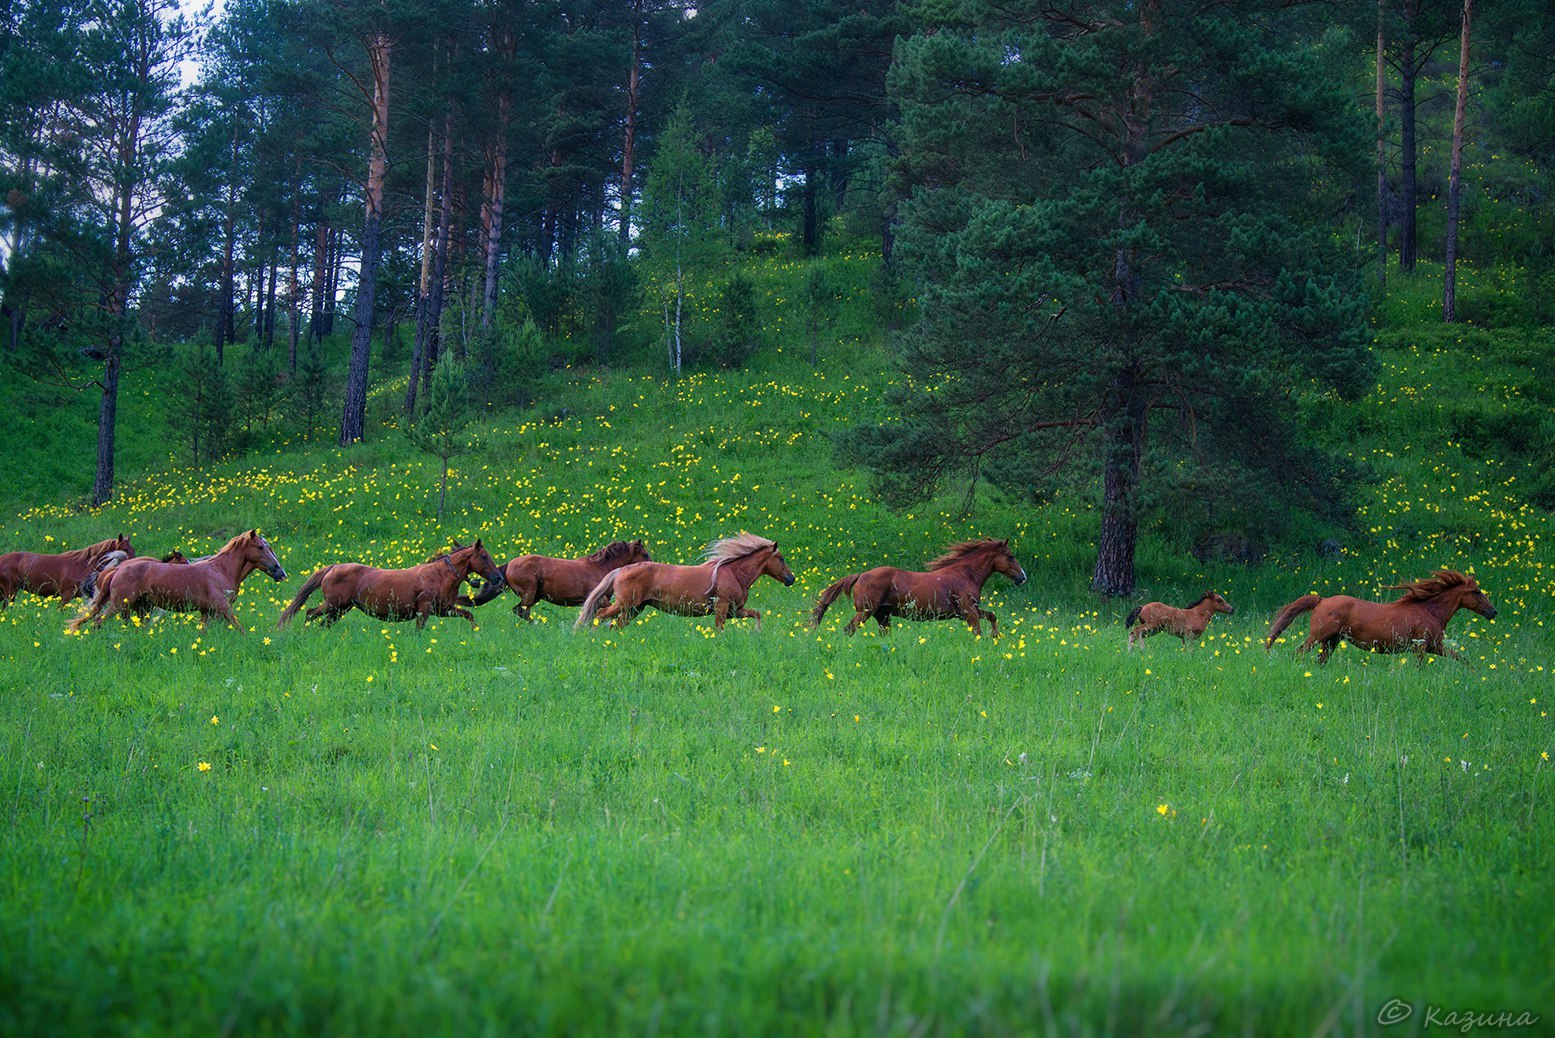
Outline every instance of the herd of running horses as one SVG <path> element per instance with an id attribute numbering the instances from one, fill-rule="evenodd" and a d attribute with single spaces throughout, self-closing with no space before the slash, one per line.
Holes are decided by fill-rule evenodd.
<path id="1" fill-rule="evenodd" d="M 286 625 L 317 591 L 323 600 L 305 614 L 329 627 L 354 608 L 383 621 L 415 620 L 419 629 L 432 616 L 458 616 L 475 623 L 471 610 L 511 591 L 520 599 L 513 611 L 527 620 L 537 601 L 581 607 L 574 630 L 605 620 L 624 628 L 646 606 L 685 616 L 712 616 L 717 631 L 731 618 L 751 618 L 760 628 L 761 612 L 745 607 L 751 586 L 765 574 L 791 587 L 796 580 L 774 541 L 747 532 L 713 542 L 700 565 L 654 563 L 641 541 L 617 541 L 576 560 L 524 554 L 499 567 L 480 539 L 405 569 L 383 569 L 344 561 L 316 569 L 279 616 Z M 280 583 L 288 577 L 269 542 L 255 529 L 237 535 L 213 555 L 191 560 L 176 551 L 161 558 L 137 556 L 125 535 L 57 555 L 19 551 L 0 555 L 0 608 L 23 590 L 67 604 L 80 596 L 88 607 L 68 628 L 99 627 L 108 616 L 145 617 L 155 610 L 201 613 L 202 623 L 216 616 L 242 631 L 231 605 L 246 577 L 261 570 Z M 1426 578 L 1391 588 L 1405 592 L 1394 602 L 1380 603 L 1347 596 L 1305 595 L 1278 611 L 1265 642 L 1266 650 L 1296 617 L 1311 612 L 1309 634 L 1300 652 L 1318 646 L 1321 664 L 1343 639 L 1377 652 L 1413 651 L 1462 658 L 1445 640 L 1446 623 L 1461 607 L 1494 619 L 1497 611 L 1472 576 L 1441 568 Z M 962 619 L 980 635 L 984 619 L 997 639 L 997 618 L 980 604 L 982 586 L 997 572 L 1022 585 L 1027 577 L 1004 539 L 955 542 L 921 572 L 883 566 L 843 577 L 824 589 L 811 613 L 812 629 L 840 596 L 850 595 L 855 612 L 844 629 L 850 635 L 871 616 L 885 632 L 894 616 L 915 620 Z M 1129 648 L 1156 632 L 1171 633 L 1186 643 L 1201 636 L 1216 613 L 1234 612 L 1223 597 L 1212 591 L 1185 609 L 1153 601 L 1127 615 Z M 478 577 L 484 582 L 472 598 L 461 592 Z"/>

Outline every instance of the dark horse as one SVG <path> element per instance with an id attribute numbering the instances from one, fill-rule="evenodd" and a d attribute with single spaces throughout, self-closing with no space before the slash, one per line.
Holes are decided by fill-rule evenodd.
<path id="1" fill-rule="evenodd" d="M 842 594 L 851 593 L 856 612 L 843 631 L 851 636 L 865 619 L 873 615 L 882 631 L 888 631 L 892 615 L 914 620 L 964 619 L 975 633 L 981 634 L 981 618 L 989 621 L 993 638 L 999 637 L 996 615 L 979 607 L 981 588 L 995 571 L 1005 574 L 1018 586 L 1028 579 L 1003 538 L 964 541 L 949 546 L 943 554 L 928 564 L 926 573 L 883 566 L 843 578 L 824 590 L 812 612 L 812 628 L 818 627 L 829 606 Z"/>
<path id="2" fill-rule="evenodd" d="M 505 585 L 520 599 L 512 611 L 532 623 L 531 608 L 540 600 L 563 606 L 580 606 L 606 574 L 625 565 L 653 561 L 641 540 L 631 541 L 615 541 L 582 558 L 557 558 L 540 555 L 522 555 L 511 560 L 502 568 Z M 491 584 L 473 599 L 461 598 L 460 605 L 480 606 L 501 594 L 503 586 Z"/>
<path id="3" fill-rule="evenodd" d="M 0 555 L 0 608 L 9 603 L 18 592 L 25 590 L 41 597 L 59 596 L 61 608 L 79 594 L 83 594 L 82 585 L 93 573 L 105 555 L 118 551 L 133 555 L 130 539 L 122 533 L 116 537 L 65 553 L 51 554 L 17 551 Z"/>
<path id="4" fill-rule="evenodd" d="M 1461 655 L 1445 645 L 1445 625 L 1461 607 L 1493 620 L 1498 613 L 1472 576 L 1440 568 L 1429 578 L 1389 587 L 1406 593 L 1393 603 L 1379 603 L 1341 595 L 1325 597 L 1310 593 L 1284 607 L 1276 616 L 1265 644 L 1266 651 L 1289 624 L 1303 612 L 1312 611 L 1308 637 L 1298 651 L 1304 652 L 1321 643 L 1317 662 L 1324 663 L 1342 639 L 1372 651 L 1388 653 L 1410 650 L 1462 659 Z"/>
<path id="5" fill-rule="evenodd" d="M 268 541 L 254 530 L 236 536 L 206 560 L 190 563 L 168 563 L 149 558 L 130 558 L 101 577 L 89 610 L 70 624 L 68 630 L 77 631 L 89 621 L 98 628 L 108 616 L 133 612 L 143 616 L 154 608 L 182 612 L 200 612 L 203 626 L 213 616 L 219 616 L 238 631 L 243 630 L 230 606 L 245 578 L 256 570 L 263 570 L 278 582 L 287 578 Z"/>
<path id="6" fill-rule="evenodd" d="M 1185 648 L 1188 637 L 1200 638 L 1215 613 L 1233 614 L 1234 610 L 1220 594 L 1211 591 L 1189 607 L 1178 608 L 1159 602 L 1151 602 L 1131 610 L 1124 623 L 1132 627 L 1128 635 L 1128 648 L 1132 649 L 1136 643 L 1156 633 L 1165 632 L 1180 636 Z"/>
<path id="7" fill-rule="evenodd" d="M 418 629 L 423 628 L 429 616 L 459 616 L 475 624 L 474 615 L 458 604 L 459 588 L 473 573 L 481 576 L 500 593 L 504 577 L 479 539 L 472 546 L 456 546 L 450 553 L 434 556 L 429 562 L 403 569 L 380 569 L 356 563 L 339 563 L 324 566 L 312 574 L 280 616 L 278 624 L 284 628 L 314 592 L 322 588 L 325 596 L 321 605 L 308 609 L 306 620 L 322 618 L 327 628 L 354 607 L 377 619 L 400 621 L 415 618 Z"/>
<path id="8" fill-rule="evenodd" d="M 614 619 L 616 627 L 626 627 L 644 605 L 685 616 L 714 615 L 715 629 L 721 631 L 727 618 L 754 618 L 760 630 L 761 613 L 745 608 L 750 587 L 763 573 L 791 587 L 795 579 L 774 541 L 754 534 L 743 533 L 716 541 L 705 551 L 706 562 L 695 567 L 648 562 L 637 563 L 614 570 L 603 577 L 585 600 L 573 630 L 580 630 L 593 621 L 597 611 L 600 620 Z M 601 602 L 613 595 L 613 602 L 601 611 Z"/>

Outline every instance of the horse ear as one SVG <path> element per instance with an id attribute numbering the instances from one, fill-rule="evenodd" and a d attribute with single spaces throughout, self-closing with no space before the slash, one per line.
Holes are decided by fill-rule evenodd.
<path id="1" fill-rule="evenodd" d="M 259 536 L 257 528 L 255 528 L 250 531 L 250 536 L 256 538 Z"/>
<path id="2" fill-rule="evenodd" d="M 482 540 L 478 537 L 474 543 L 473 547 L 477 549 L 482 549 Z"/>

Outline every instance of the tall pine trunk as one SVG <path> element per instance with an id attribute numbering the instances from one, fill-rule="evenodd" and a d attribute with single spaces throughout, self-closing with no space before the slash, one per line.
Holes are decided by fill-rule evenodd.
<path id="1" fill-rule="evenodd" d="M 641 0 L 635 0 L 633 7 L 634 13 L 631 58 L 627 86 L 627 105 L 625 122 L 620 190 L 620 205 L 618 229 L 620 243 L 624 249 L 630 246 L 631 213 L 633 170 L 635 158 L 636 126 L 639 92 L 641 60 L 642 6 Z"/>
<path id="2" fill-rule="evenodd" d="M 1457 90 L 1453 129 L 1448 200 L 1443 308 L 1444 322 L 1455 323 L 1456 271 L 1460 205 L 1462 156 L 1471 40 L 1471 27 L 1473 0 L 1464 0 L 1463 6 Z"/>
<path id="3" fill-rule="evenodd" d="M 220 279 L 220 298 L 215 340 L 215 351 L 218 365 L 224 363 L 225 345 L 235 340 L 235 253 L 237 192 L 238 132 L 235 120 L 230 141 L 230 160 L 223 225 L 223 249 Z"/>
<path id="4" fill-rule="evenodd" d="M 299 287 L 300 230 L 301 212 L 300 168 L 300 158 L 294 161 L 294 191 L 292 203 L 288 293 L 288 375 L 294 379 L 297 371 L 300 312 Z"/>
<path id="5" fill-rule="evenodd" d="M 316 226 L 315 236 L 314 265 L 311 296 L 309 338 L 314 343 L 320 342 L 324 336 L 323 316 L 324 298 L 326 291 L 326 269 L 329 245 L 329 229 L 327 221 L 321 215 Z"/>
<path id="6" fill-rule="evenodd" d="M 489 332 L 493 324 L 497 295 L 501 236 L 503 228 L 509 127 L 511 120 L 511 101 L 505 90 L 498 100 L 498 119 L 493 150 L 491 176 L 486 215 L 484 260 L 485 264 L 482 303 L 482 332 Z"/>
<path id="7" fill-rule="evenodd" d="M 433 122 L 428 126 L 421 247 L 421 258 L 415 305 L 415 325 L 404 406 L 406 415 L 414 415 L 420 383 L 420 373 L 426 348 L 427 314 L 432 265 L 434 217 L 434 205 L 436 198 L 436 130 Z"/>
<path id="8" fill-rule="evenodd" d="M 365 42 L 372 69 L 372 133 L 368 174 L 365 190 L 365 214 L 355 320 L 339 443 L 346 446 L 359 442 L 365 434 L 365 412 L 379 253 L 389 111 L 389 78 L 392 43 L 388 34 L 380 30 L 370 35 Z"/>
<path id="9" fill-rule="evenodd" d="M 1378 275 L 1379 291 L 1386 289 L 1387 269 L 1387 233 L 1388 223 L 1386 169 L 1385 108 L 1385 0 L 1378 0 L 1377 7 L 1376 59 L 1375 80 L 1376 148 L 1377 247 L 1379 268 Z"/>
<path id="10" fill-rule="evenodd" d="M 453 113 L 451 101 L 445 113 L 440 191 L 440 208 L 431 274 L 424 353 L 421 379 L 423 392 L 428 388 L 441 351 L 441 327 L 442 313 L 446 297 L 446 275 L 453 206 Z"/>
<path id="11" fill-rule="evenodd" d="M 1401 203 L 1400 208 L 1399 263 L 1401 271 L 1411 272 L 1415 269 L 1417 256 L 1417 215 L 1416 210 L 1417 188 L 1416 86 L 1417 74 L 1412 64 L 1406 63 L 1401 80 L 1401 139 L 1402 149 L 1400 187 Z"/>

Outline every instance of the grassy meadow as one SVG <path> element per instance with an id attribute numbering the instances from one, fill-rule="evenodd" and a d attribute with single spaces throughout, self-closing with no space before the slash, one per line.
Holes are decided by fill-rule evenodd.
<path id="1" fill-rule="evenodd" d="M 126 530 L 142 552 L 204 553 L 252 525 L 272 539 L 289 580 L 252 575 L 235 604 L 246 635 L 175 617 L 70 637 L 66 612 L 24 594 L 0 616 L 0 1032 L 161 1034 L 790 1033 L 970 1034 L 1371 1034 L 1391 998 L 1415 1004 L 1399 1035 L 1425 1030 L 1427 1009 L 1555 1013 L 1555 787 L 1551 773 L 1555 663 L 1550 513 L 1523 492 L 1543 478 L 1544 460 L 1478 435 L 1539 402 L 1532 334 L 1440 329 L 1423 316 L 1379 334 L 1381 384 L 1359 405 L 1315 401 L 1366 476 L 1358 522 L 1337 558 L 1287 544 L 1260 567 L 1197 564 L 1163 528 L 1142 539 L 1139 598 L 1113 603 L 1087 593 L 1095 514 L 1072 497 L 1037 506 L 987 494 L 968 520 L 952 498 L 901 514 L 874 502 L 864 472 L 835 467 L 828 435 L 852 421 L 876 418 L 891 371 L 878 341 L 842 336 L 812 372 L 798 320 L 744 370 L 670 379 L 640 370 L 555 372 L 527 410 L 485 413 L 471 428 L 480 448 L 456 460 L 447 516 L 436 519 L 436 467 L 383 423 L 353 451 L 288 441 L 201 472 L 170 459 L 145 374 L 128 379 L 122 489 L 100 513 L 79 508 L 91 453 L 83 402 L 60 401 L 49 423 L 8 426 L 0 549 L 66 550 Z M 525 626 L 506 595 L 464 620 L 388 626 L 353 612 L 331 631 L 274 621 L 308 572 L 333 560 L 408 566 L 459 538 L 482 537 L 500 562 L 522 552 L 580 555 L 615 537 L 643 539 L 656 560 L 690 562 L 709 540 L 743 528 L 777 539 L 799 581 L 754 585 L 762 629 L 647 613 L 629 630 L 570 631 L 574 611 L 541 604 Z M 1501 613 L 1494 622 L 1464 613 L 1448 629 L 1469 663 L 1338 652 L 1326 668 L 1296 654 L 1304 619 L 1267 655 L 1260 644 L 1274 610 L 1309 590 L 1369 596 L 1439 566 L 1473 568 Z M 976 639 L 961 623 L 909 624 L 843 638 L 844 602 L 811 632 L 808 608 L 832 579 L 885 561 L 917 568 L 950 540 L 1007 535 L 1031 580 L 987 587 L 1004 636 Z M 1165 636 L 1127 653 L 1121 617 L 1140 600 L 1192 601 L 1211 586 L 1237 606 L 1188 652 Z M 392 417 L 395 382 L 373 403 L 381 423 Z M 1408 285 L 1388 305 L 1410 313 Z"/>

